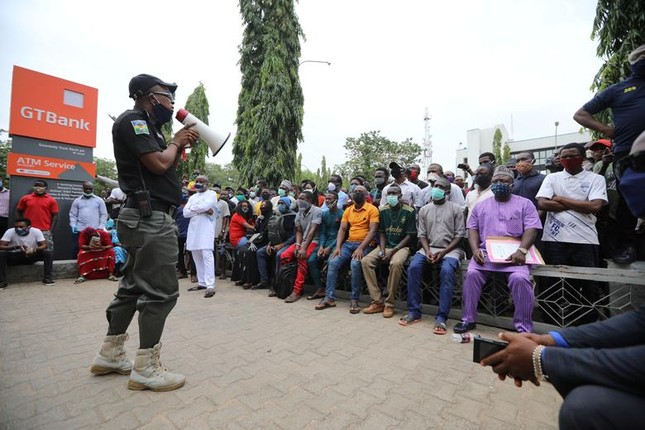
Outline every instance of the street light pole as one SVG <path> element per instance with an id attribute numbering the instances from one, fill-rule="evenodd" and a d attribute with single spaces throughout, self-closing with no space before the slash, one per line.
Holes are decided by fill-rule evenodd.
<path id="1" fill-rule="evenodd" d="M 555 145 L 554 150 L 557 150 L 558 145 L 557 140 L 557 134 L 559 123 L 558 121 L 555 121 L 554 126 L 555 124 Z"/>
<path id="2" fill-rule="evenodd" d="M 328 61 L 316 60 L 305 60 L 301 62 L 300 61 L 299 66 L 300 66 L 305 63 L 321 63 L 329 65 L 331 65 L 332 64 Z"/>

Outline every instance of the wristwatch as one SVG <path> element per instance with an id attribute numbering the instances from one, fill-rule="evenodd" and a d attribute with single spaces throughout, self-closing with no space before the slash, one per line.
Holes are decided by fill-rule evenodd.
<path id="1" fill-rule="evenodd" d="M 527 255 L 528 251 L 527 249 L 520 247 L 518 249 L 519 253 L 520 251 L 523 255 Z"/>

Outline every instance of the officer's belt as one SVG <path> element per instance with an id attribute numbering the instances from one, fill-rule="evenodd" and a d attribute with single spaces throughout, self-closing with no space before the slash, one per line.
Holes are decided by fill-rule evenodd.
<path id="1" fill-rule="evenodd" d="M 151 207 L 153 211 L 157 211 L 165 213 L 169 215 L 173 218 L 175 218 L 176 212 L 178 207 L 165 202 L 159 202 L 161 201 L 151 199 L 150 204 L 151 202 Z M 125 204 L 124 208 L 140 209 L 138 202 L 132 198 L 127 198 Z"/>

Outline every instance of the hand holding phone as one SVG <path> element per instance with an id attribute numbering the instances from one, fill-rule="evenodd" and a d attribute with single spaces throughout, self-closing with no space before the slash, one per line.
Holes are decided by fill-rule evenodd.
<path id="1" fill-rule="evenodd" d="M 502 350 L 509 344 L 502 341 L 478 337 L 474 338 L 473 358 L 473 362 L 480 363 L 482 359 L 486 357 Z"/>

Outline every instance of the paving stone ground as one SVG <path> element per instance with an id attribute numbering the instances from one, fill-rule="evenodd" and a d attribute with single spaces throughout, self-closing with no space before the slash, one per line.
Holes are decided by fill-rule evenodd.
<path id="1" fill-rule="evenodd" d="M 105 280 L 73 284 L 73 280 L 61 280 L 50 288 L 37 283 L 14 284 L 0 292 L 0 429 L 389 429 L 557 429 L 557 416 L 562 400 L 551 385 L 515 387 L 511 381 L 500 382 L 492 372 L 472 362 L 472 344 L 454 344 L 449 336 L 432 335 L 432 316 L 407 328 L 397 325 L 401 310 L 390 320 L 380 315 L 348 314 L 348 302 L 339 300 L 337 309 L 314 311 L 314 302 L 303 299 L 291 305 L 267 296 L 266 290 L 245 291 L 228 281 L 219 281 L 217 295 L 212 299 L 204 299 L 201 292 L 187 292 L 189 280 L 180 280 L 181 297 L 166 323 L 161 358 L 165 366 L 188 376 L 185 388 L 166 393 L 128 391 L 126 375 L 91 376 L 88 368 L 106 332 L 105 309 L 118 284 Z M 126 349 L 133 359 L 138 345 L 138 333 L 135 315 Z M 493 338 L 499 329 L 479 326 L 476 333 Z"/>

